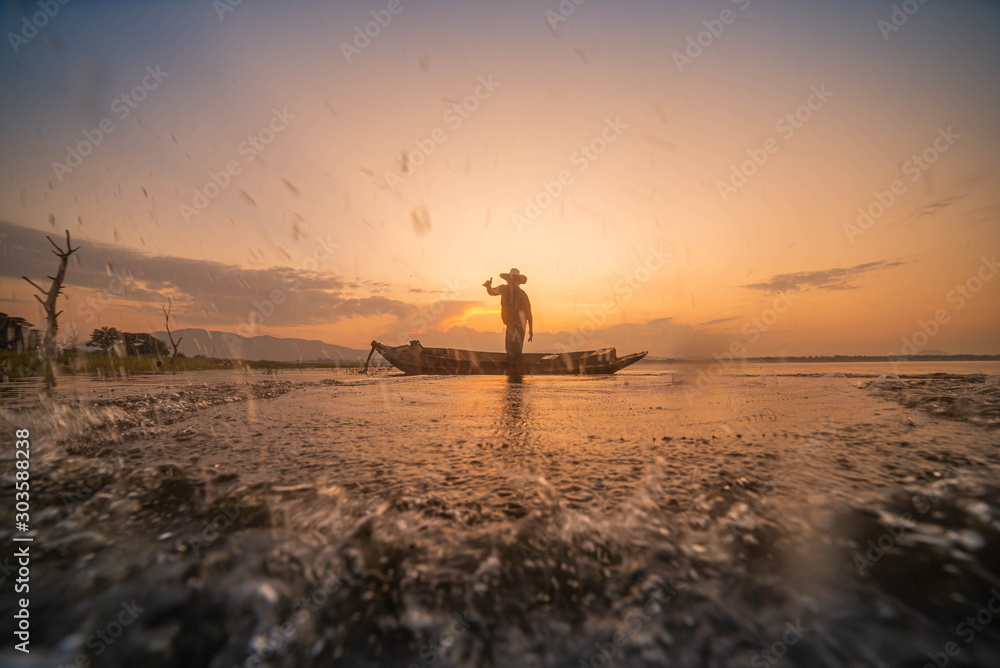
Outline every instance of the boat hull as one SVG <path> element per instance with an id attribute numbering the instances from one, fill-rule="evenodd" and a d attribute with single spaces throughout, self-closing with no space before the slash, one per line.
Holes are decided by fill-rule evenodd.
<path id="1" fill-rule="evenodd" d="M 513 368 L 509 365 L 505 354 L 442 348 L 425 348 L 417 341 L 411 341 L 409 345 L 391 347 L 372 341 L 372 350 L 377 352 L 393 366 L 409 375 L 569 375 L 612 374 L 646 357 L 646 351 L 618 358 L 614 348 L 591 351 L 580 351 L 561 353 L 530 353 L 522 355 L 522 361 Z"/>

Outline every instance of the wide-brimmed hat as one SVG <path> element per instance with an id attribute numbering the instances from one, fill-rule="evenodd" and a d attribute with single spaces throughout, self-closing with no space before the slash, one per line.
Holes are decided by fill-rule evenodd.
<path id="1" fill-rule="evenodd" d="M 527 277 L 521 274 L 516 268 L 512 268 L 509 273 L 501 273 L 500 276 L 501 279 L 506 280 L 513 281 L 523 285 L 527 282 Z"/>

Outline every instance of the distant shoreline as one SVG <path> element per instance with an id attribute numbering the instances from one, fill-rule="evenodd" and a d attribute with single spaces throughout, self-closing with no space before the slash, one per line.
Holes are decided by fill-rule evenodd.
<path id="1" fill-rule="evenodd" d="M 855 362 L 954 362 L 977 361 L 1000 361 L 1000 355 L 942 354 L 943 355 L 883 356 L 838 355 L 832 356 L 800 356 L 739 358 L 734 362 L 739 364 L 758 363 L 780 364 L 785 363 L 832 363 Z M 713 358 L 672 358 L 648 357 L 639 364 L 654 362 L 674 364 L 707 364 L 720 363 L 720 360 Z M 732 363 L 727 361 L 723 363 Z"/>
<path id="2" fill-rule="evenodd" d="M 75 354 L 64 352 L 60 354 L 60 375 L 92 374 L 101 377 L 141 374 L 165 374 L 194 371 L 254 370 L 267 372 L 320 369 L 360 369 L 365 366 L 363 360 L 318 360 L 289 362 L 262 360 L 244 360 L 180 356 L 172 365 L 168 357 L 146 356 L 117 356 L 106 353 L 92 352 Z M 995 362 L 1000 361 L 1000 355 L 939 354 L 908 356 L 801 356 L 740 358 L 734 362 L 727 359 L 648 357 L 640 361 L 639 365 L 655 363 L 662 364 L 702 366 L 706 365 L 741 366 L 760 364 L 809 364 L 860 363 Z M 0 381 L 41 377 L 42 363 L 36 352 L 22 353 L 0 350 Z M 370 367 L 386 367 L 392 365 L 378 357 L 370 360 Z"/>
<path id="3" fill-rule="evenodd" d="M 359 369 L 364 366 L 361 360 L 325 361 L 318 360 L 291 362 L 260 360 L 236 360 L 230 359 L 180 356 L 172 363 L 169 356 L 143 355 L 120 356 L 104 352 L 72 352 L 64 351 L 59 353 L 59 375 L 95 375 L 99 377 L 113 378 L 122 375 L 151 374 L 168 374 L 193 371 L 221 371 L 246 370 L 273 371 L 315 369 Z M 27 352 L 0 351 L 0 381 L 7 380 L 41 377 L 44 365 L 37 351 Z"/>

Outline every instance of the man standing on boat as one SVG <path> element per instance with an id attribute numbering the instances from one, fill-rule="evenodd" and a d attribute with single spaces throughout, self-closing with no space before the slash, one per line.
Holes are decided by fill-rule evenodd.
<path id="1" fill-rule="evenodd" d="M 492 277 L 483 284 L 490 296 L 501 296 L 501 318 L 506 327 L 505 346 L 508 362 L 517 363 L 521 361 L 526 325 L 529 343 L 533 338 L 533 322 L 530 301 L 527 295 L 520 287 L 528 280 L 516 268 L 512 268 L 509 273 L 501 273 L 500 277 L 505 280 L 507 284 L 496 288 L 492 287 Z"/>

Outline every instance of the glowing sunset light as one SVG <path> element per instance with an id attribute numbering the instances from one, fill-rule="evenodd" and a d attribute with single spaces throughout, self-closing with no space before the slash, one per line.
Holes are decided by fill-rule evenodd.
<path id="1" fill-rule="evenodd" d="M 33 39 L 0 65 L 16 96 L 4 103 L 6 156 L 0 179 L 0 223 L 11 236 L 1 278 L 12 310 L 37 319 L 36 306 L 20 277 L 43 259 L 37 235 L 68 227 L 81 242 L 80 270 L 69 273 L 70 312 L 82 332 L 103 324 L 138 330 L 155 329 L 167 294 L 175 301 L 178 326 L 310 338 L 361 348 L 374 338 L 425 334 L 453 344 L 503 327 L 480 282 L 514 265 L 524 269 L 538 321 L 537 349 L 593 321 L 603 341 L 626 340 L 657 355 L 682 356 L 728 343 L 783 290 L 798 290 L 799 301 L 748 349 L 748 354 L 884 354 L 897 348 L 941 300 L 1000 248 L 997 156 L 1000 152 L 996 78 L 998 8 L 988 3 L 927 5 L 883 39 L 883 7 L 858 3 L 793 4 L 763 0 L 715 7 L 638 5 L 625 12 L 591 2 L 555 19 L 528 2 L 457 8 L 438 3 L 406 4 L 359 47 L 371 9 L 352 3 L 297 2 L 295 12 L 245 2 L 220 18 L 204 3 L 65 6 L 48 28 L 62 46 L 57 50 Z M 938 331 L 929 347 L 954 352 L 995 352 L 1000 296 L 994 280 Z M 183 45 L 166 37 L 113 35 L 115 15 L 185 33 Z M 103 266 L 109 262 L 134 274 L 134 283 L 109 298 Z M 669 249 L 669 259 L 640 282 L 636 274 L 654 247 Z M 289 299 L 268 315 L 254 305 L 283 289 Z M 138 85 L 144 91 L 124 119 L 114 112 Z M 282 38 L 296 47 L 280 54 L 257 45 Z M 104 294 L 100 312 L 78 307 Z M 81 147 L 88 155 L 57 171 Z"/>

